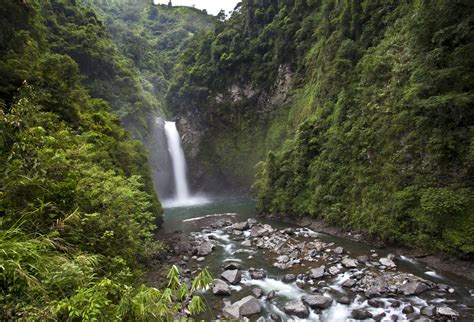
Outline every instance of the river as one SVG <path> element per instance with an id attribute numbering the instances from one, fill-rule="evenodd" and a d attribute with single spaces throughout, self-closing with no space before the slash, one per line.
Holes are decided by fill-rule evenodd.
<path id="1" fill-rule="evenodd" d="M 249 231 L 243 233 L 227 228 L 212 228 L 208 227 L 222 218 L 228 218 L 235 222 L 240 222 L 256 217 L 255 202 L 247 199 L 217 199 L 206 204 L 197 206 L 165 209 L 165 214 L 162 232 L 169 233 L 178 231 L 184 238 L 200 231 L 197 235 L 208 239 L 217 246 L 208 256 L 189 258 L 183 268 L 207 267 L 216 279 L 223 271 L 223 265 L 233 262 L 241 265 L 242 280 L 238 284 L 230 286 L 232 294 L 226 297 L 216 296 L 209 290 L 204 295 L 210 309 L 205 315 L 198 317 L 207 320 L 214 320 L 221 317 L 223 307 L 225 303 L 230 304 L 252 294 L 252 290 L 257 287 L 261 289 L 265 295 L 258 300 L 263 309 L 261 313 L 249 316 L 252 321 L 262 316 L 268 320 L 273 313 L 283 320 L 299 320 L 298 315 L 284 313 L 285 302 L 300 299 L 302 295 L 314 293 L 326 296 L 334 300 L 328 309 L 310 309 L 309 316 L 304 318 L 313 321 L 345 321 L 351 318 L 352 311 L 360 309 L 384 320 L 407 320 L 420 316 L 420 309 L 427 306 L 443 307 L 448 306 L 460 314 L 459 321 L 473 321 L 474 282 L 443 272 L 437 272 L 413 259 L 402 257 L 395 258 L 396 274 L 409 273 L 434 283 L 432 289 L 419 295 L 399 296 L 383 294 L 375 298 L 379 303 L 369 302 L 364 293 L 341 285 L 349 278 L 371 276 L 389 271 L 370 264 L 380 265 L 377 261 L 390 253 L 391 249 L 379 249 L 363 243 L 312 231 L 289 224 L 266 219 L 258 218 L 258 223 L 271 225 L 275 232 L 262 238 L 270 239 L 279 231 L 290 228 L 292 235 L 300 242 L 309 243 L 316 240 L 326 244 L 321 256 L 317 255 L 314 261 L 302 260 L 286 270 L 273 266 L 279 255 L 268 249 L 256 247 L 254 238 L 251 246 L 242 246 L 241 242 L 249 237 Z M 327 274 L 320 280 L 311 280 L 304 276 L 310 269 L 320 267 L 322 262 L 328 267 L 334 264 L 335 274 Z M 348 269 L 340 264 L 343 257 L 356 258 L 365 254 L 371 258 L 369 264 L 358 263 L 357 267 Z M 251 268 L 260 269 L 267 276 L 263 279 L 253 279 L 249 273 Z M 287 283 L 282 282 L 282 277 L 289 273 L 299 275 L 297 280 Z M 344 251 L 341 255 L 333 254 L 334 247 L 342 247 Z M 274 297 L 269 301 L 267 294 L 272 291 L 276 291 Z M 414 312 L 409 315 L 410 309 L 406 310 L 407 305 L 412 307 Z M 337 302 L 346 302 L 348 297 L 350 303 L 342 304 Z"/>

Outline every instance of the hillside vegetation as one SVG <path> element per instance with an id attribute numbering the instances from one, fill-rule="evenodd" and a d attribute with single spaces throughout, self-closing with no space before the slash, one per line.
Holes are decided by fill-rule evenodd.
<path id="1" fill-rule="evenodd" d="M 473 5 L 472 1 L 301 1 L 244 1 L 228 21 L 217 24 L 213 30 L 199 36 L 181 57 L 167 102 L 179 114 L 186 116 L 191 108 L 195 126 L 206 133 L 195 161 L 195 168 L 214 169 L 230 183 L 248 184 L 255 171 L 259 212 L 296 216 L 309 215 L 339 226 L 356 228 L 385 240 L 470 257 L 474 256 L 474 194 L 473 190 L 474 144 L 473 120 L 474 78 Z M 286 77 L 292 80 L 283 100 L 274 101 Z M 266 159 L 256 168 L 252 168 L 258 159 Z"/>
<path id="2" fill-rule="evenodd" d="M 49 0 L 45 1 L 3 1 L 0 10 L 0 175 L 0 320 L 130 320 L 171 319 L 185 307 L 195 313 L 205 308 L 200 297 L 191 297 L 194 292 L 205 287 L 209 280 L 208 272 L 204 271 L 190 289 L 180 282 L 177 269 L 170 270 L 168 283 L 162 290 L 141 286 L 143 267 L 155 260 L 164 247 L 151 239 L 162 217 L 162 209 L 151 184 L 146 151 L 140 142 L 131 139 L 120 123 L 129 118 L 142 119 L 155 108 L 151 94 L 143 89 L 133 63 L 119 51 L 92 7 L 81 7 L 73 1 Z M 135 127 L 137 136 L 143 130 Z"/>

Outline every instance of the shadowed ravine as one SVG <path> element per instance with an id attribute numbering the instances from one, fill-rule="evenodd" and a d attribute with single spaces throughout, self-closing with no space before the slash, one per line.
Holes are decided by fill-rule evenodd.
<path id="1" fill-rule="evenodd" d="M 251 301 L 240 308 L 240 312 L 254 309 L 261 312 L 247 315 L 253 321 L 260 317 L 287 320 L 307 319 L 313 321 L 345 321 L 350 318 L 384 320 L 415 320 L 419 318 L 455 318 L 458 314 L 461 321 L 471 321 L 474 315 L 467 307 L 474 299 L 474 282 L 442 272 L 436 272 L 413 259 L 403 256 L 391 257 L 389 249 L 378 249 L 365 244 L 316 232 L 308 229 L 265 219 L 256 219 L 255 204 L 252 200 L 228 199 L 213 201 L 205 205 L 183 208 L 165 209 L 164 233 L 177 232 L 184 242 L 175 245 L 175 251 L 180 255 L 179 262 L 184 270 L 189 273 L 200 267 L 209 267 L 214 277 L 223 280 L 218 287 L 209 290 L 204 294 L 210 309 L 202 318 L 207 320 L 225 317 L 236 319 L 232 312 L 239 312 L 234 303 L 249 296 L 255 297 L 258 304 Z M 239 268 L 240 280 L 227 281 L 221 275 L 225 270 Z M 313 301 L 324 299 L 329 303 L 310 303 L 311 297 L 305 305 L 301 300 L 304 295 L 317 295 Z M 297 301 L 294 308 L 287 305 L 292 301 Z M 325 265 L 320 277 L 317 269 Z"/>

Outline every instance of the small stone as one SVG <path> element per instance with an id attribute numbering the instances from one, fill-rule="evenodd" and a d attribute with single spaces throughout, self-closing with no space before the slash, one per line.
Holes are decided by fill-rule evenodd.
<path id="1" fill-rule="evenodd" d="M 343 247 L 337 247 L 334 249 L 334 253 L 338 254 L 342 254 L 344 251 Z"/>
<path id="2" fill-rule="evenodd" d="M 275 298 L 276 294 L 276 292 L 277 291 L 273 290 L 269 292 L 266 297 L 268 301 L 269 300 L 273 300 L 271 299 Z"/>
<path id="3" fill-rule="evenodd" d="M 203 257 L 199 257 L 195 260 L 198 262 L 201 262 L 205 260 L 205 258 Z"/>

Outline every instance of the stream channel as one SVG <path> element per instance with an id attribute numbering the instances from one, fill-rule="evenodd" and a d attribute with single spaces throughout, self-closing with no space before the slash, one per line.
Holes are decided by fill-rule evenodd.
<path id="1" fill-rule="evenodd" d="M 362 243 L 321 233 L 293 225 L 263 218 L 256 218 L 255 202 L 248 199 L 221 199 L 190 207 L 166 208 L 164 222 L 161 231 L 167 234 L 174 233 L 181 236 L 188 248 L 181 256 L 180 265 L 183 270 L 195 270 L 206 266 L 214 277 L 224 281 L 221 290 L 211 288 L 203 294 L 209 308 L 208 312 L 198 318 L 203 320 L 234 319 L 246 317 L 252 321 L 295 320 L 322 321 L 374 320 L 391 321 L 432 321 L 445 320 L 474 321 L 474 282 L 445 272 L 435 271 L 411 258 L 391 255 L 391 249 L 381 249 Z M 231 282 L 220 276 L 228 267 Z M 212 252 L 205 248 L 211 244 Z M 215 295 L 215 291 L 226 294 Z"/>

